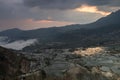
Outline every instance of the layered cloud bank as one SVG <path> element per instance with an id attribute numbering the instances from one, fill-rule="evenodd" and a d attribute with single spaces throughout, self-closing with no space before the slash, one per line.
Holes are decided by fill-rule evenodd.
<path id="1" fill-rule="evenodd" d="M 120 6 L 119 2 L 120 4 L 120 1 L 118 0 L 24 0 L 24 4 L 30 7 L 39 7 L 45 9 L 74 9 L 84 4 L 87 4 L 93 6 L 105 6 L 103 5 L 110 6 Z"/>
<path id="2" fill-rule="evenodd" d="M 14 27 L 25 29 L 32 29 L 36 28 L 56 26 L 67 25 L 73 23 L 77 23 L 84 24 L 88 23 L 93 22 L 102 17 L 105 16 L 109 15 L 110 13 L 115 11 L 119 9 L 120 9 L 120 0 L 0 0 L 0 30 L 11 28 L 16 28 Z M 34 24 L 28 25 L 30 24 L 25 21 L 27 20 L 32 20 L 35 22 L 31 22 Z M 44 23 L 43 21 L 44 21 L 48 21 Z M 40 23 L 38 26 L 38 23 L 39 21 Z M 21 24 L 23 25 L 18 25 Z M 42 21 L 41 23 L 40 21 Z"/>

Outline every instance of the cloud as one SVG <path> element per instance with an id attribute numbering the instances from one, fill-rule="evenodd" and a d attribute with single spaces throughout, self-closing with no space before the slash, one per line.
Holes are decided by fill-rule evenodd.
<path id="1" fill-rule="evenodd" d="M 108 15 L 112 12 L 108 12 L 97 10 L 99 9 L 95 6 L 83 5 L 80 7 L 75 9 L 75 11 L 85 12 L 92 13 L 98 13 L 104 16 Z"/>
<path id="2" fill-rule="evenodd" d="M 73 0 L 24 0 L 24 4 L 27 6 L 32 7 L 38 7 L 44 9 L 71 9 L 79 6 L 79 4 L 76 4 L 76 0 L 75 1 Z"/>
<path id="3" fill-rule="evenodd" d="M 62 10 L 67 9 L 72 9 L 77 8 L 82 5 L 85 4 L 87 4 L 93 6 L 105 6 L 103 5 L 112 6 L 120 6 L 119 2 L 120 4 L 120 0 L 24 0 L 24 5 L 31 7 L 38 7 L 42 9 L 61 9 L 59 10 L 64 9 Z"/>
<path id="4" fill-rule="evenodd" d="M 12 12 L 12 8 L 9 7 L 2 2 L 0 0 L 0 19 L 9 18 L 11 18 L 13 16 Z"/>
<path id="5" fill-rule="evenodd" d="M 96 21 L 98 19 L 106 15 L 110 12 L 115 11 L 119 9 L 120 9 L 120 0 L 0 0 L 0 30 L 3 29 L 16 27 L 27 29 L 38 28 L 55 26 L 68 25 L 66 24 L 77 23 L 84 24 Z"/>
<path id="6" fill-rule="evenodd" d="M 21 20 L 4 20 L 0 21 L 0 30 L 3 30 L 11 28 L 18 28 L 27 30 L 31 29 L 44 28 L 52 27 L 57 26 L 57 27 L 60 26 L 65 26 L 66 25 L 73 24 L 75 23 L 64 21 L 60 21 L 46 20 L 39 20 L 27 19 L 23 19 Z"/>
<path id="7" fill-rule="evenodd" d="M 108 12 L 114 12 L 120 9 L 120 7 L 118 6 L 111 6 L 113 7 L 105 6 L 98 6 L 98 8 L 97 6 L 98 10 Z"/>
<path id="8" fill-rule="evenodd" d="M 59 21 L 64 20 L 62 21 L 66 20 L 70 21 L 69 20 L 64 18 L 68 18 L 67 16 L 71 14 L 74 14 L 72 15 L 75 16 L 82 14 L 80 13 L 76 15 L 73 15 L 76 14 L 74 11 L 71 10 L 77 9 L 80 12 L 88 12 L 89 14 L 90 10 L 89 12 L 87 11 L 81 11 L 80 9 L 84 7 L 85 8 L 83 5 L 84 4 L 88 4 L 90 8 L 89 8 L 92 12 L 92 8 L 93 10 L 94 8 L 93 13 L 98 13 L 103 15 L 107 15 L 109 12 L 117 10 L 116 9 L 116 7 L 112 7 L 112 8 L 107 6 L 108 5 L 113 5 L 117 4 L 117 7 L 118 5 L 119 0 L 113 0 L 115 1 L 111 0 L 9 0 L 11 1 L 7 0 L 0 0 L 0 17 L 1 21 L 3 19 L 27 19 L 31 18 L 36 20 L 40 20 L 47 19 L 49 16 L 49 19 L 52 15 L 53 20 L 57 20 Z M 100 7 L 103 5 L 104 5 L 108 7 Z M 75 21 L 74 19 L 73 21 Z M 96 5 L 98 6 L 95 6 Z M 27 6 L 29 7 L 26 7 Z M 68 13 L 69 12 L 71 13 Z"/>

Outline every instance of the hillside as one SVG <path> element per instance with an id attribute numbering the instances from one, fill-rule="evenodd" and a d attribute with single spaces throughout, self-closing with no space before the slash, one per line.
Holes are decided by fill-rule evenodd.
<path id="1" fill-rule="evenodd" d="M 119 45 L 120 43 L 120 19 L 119 21 L 120 17 L 120 11 L 119 11 L 112 13 L 113 14 L 107 16 L 107 17 L 102 18 L 95 22 L 90 24 L 84 25 L 83 24 L 84 28 L 83 27 L 79 29 L 67 31 L 64 32 L 59 34 L 56 36 L 54 38 L 51 43 L 49 40 L 47 44 L 42 44 L 39 42 L 40 44 L 33 45 L 29 47 L 24 48 L 27 49 L 27 50 L 32 48 L 36 49 L 37 48 L 42 48 L 40 47 L 45 48 L 43 47 L 52 48 L 68 48 L 85 47 L 98 46 L 102 46 Z"/>
<path id="2" fill-rule="evenodd" d="M 19 54 L 17 54 L 17 53 L 7 49 L 0 47 L 0 80 L 15 80 L 16 77 L 20 75 L 29 71 L 29 66 L 30 64 L 28 59 L 23 56 Z"/>
<path id="3" fill-rule="evenodd" d="M 81 47 L 98 46 L 105 46 L 109 45 L 118 44 L 120 43 L 120 10 L 119 10 L 115 12 L 114 12 L 107 16 L 100 19 L 93 23 L 82 25 L 77 24 L 75 25 L 71 25 L 60 27 L 45 28 L 33 30 L 26 30 L 12 29 L 5 31 L 0 32 L 0 36 L 4 36 L 9 38 L 8 39 L 9 43 L 14 41 L 21 40 L 37 39 L 38 41 L 36 45 L 35 44 L 35 48 L 43 46 L 44 47 L 50 47 L 67 48 Z M 33 45 L 32 48 L 34 47 Z"/>
<path id="4" fill-rule="evenodd" d="M 120 46 L 116 46 L 118 47 L 91 47 L 87 48 L 65 49 L 39 49 L 39 51 L 32 54 L 26 53 L 25 55 L 30 59 L 35 61 L 32 61 L 33 65 L 32 63 L 31 67 L 33 70 L 34 71 L 26 74 L 21 75 L 21 78 L 24 78 L 24 80 L 119 80 L 120 78 L 120 58 L 119 60 L 120 52 Z"/>
<path id="5" fill-rule="evenodd" d="M 25 30 L 15 29 L 17 28 L 10 29 L 0 32 L 0 36 L 5 36 L 9 38 L 9 42 L 16 41 L 16 40 L 20 40 L 23 39 L 21 40 L 34 39 L 39 39 L 41 41 L 47 41 L 45 40 L 49 41 L 53 39 L 53 38 L 59 34 L 60 34 L 67 31 L 75 30 L 81 28 L 78 26 L 81 26 L 77 24 L 75 25 L 71 25 L 60 27 L 45 28 L 38 29 L 32 30 Z"/>
<path id="6" fill-rule="evenodd" d="M 66 45 L 71 46 L 69 45 L 73 45 L 73 47 L 86 46 L 105 46 L 120 44 L 120 19 L 119 21 L 120 17 L 120 11 L 116 11 L 118 12 L 113 13 L 110 15 L 106 17 L 100 19 L 94 23 L 90 24 L 89 29 L 88 28 L 84 28 L 70 31 L 66 32 L 63 32 L 65 33 L 58 35 L 60 36 L 57 36 L 56 40 L 58 40 L 60 42 L 66 43 Z M 92 28 L 91 26 L 92 24 Z"/>

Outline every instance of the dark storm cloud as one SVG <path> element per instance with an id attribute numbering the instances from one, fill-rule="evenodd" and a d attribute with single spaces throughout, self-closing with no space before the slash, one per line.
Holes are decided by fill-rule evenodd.
<path id="1" fill-rule="evenodd" d="M 45 9 L 67 9 L 71 8 L 69 9 L 74 8 L 79 6 L 79 4 L 76 4 L 76 0 L 75 1 L 73 0 L 24 0 L 24 4 L 31 7 L 39 7 Z"/>
<path id="2" fill-rule="evenodd" d="M 24 4 L 27 6 L 32 7 L 39 7 L 43 9 L 73 9 L 78 7 L 82 5 L 82 4 L 86 4 L 96 6 L 101 6 L 105 5 L 110 6 L 120 6 L 120 0 L 24 0 Z"/>
<path id="3" fill-rule="evenodd" d="M 97 5 L 101 6 L 104 5 L 115 6 L 119 6 L 120 0 L 0 0 L 0 19 L 12 19 L 16 18 L 20 19 L 31 18 L 40 20 L 41 19 L 45 19 L 50 16 L 52 15 L 56 16 L 60 16 L 59 15 L 63 16 L 63 15 L 66 15 L 66 9 L 73 9 L 79 7 L 83 4 L 94 5 L 99 6 Z M 109 9 L 111 7 L 101 7 L 99 8 L 98 6 L 98 9 L 103 10 L 101 9 L 105 10 L 104 9 L 108 10 L 108 9 L 112 11 L 113 10 Z M 32 7 L 37 7 L 37 9 L 36 11 L 36 8 Z M 41 8 L 42 9 L 38 9 L 38 7 Z M 27 5 L 29 7 L 26 7 Z M 50 10 L 45 10 L 48 9 Z M 26 6 L 24 6 L 25 4 Z M 64 14 L 62 15 L 61 14 L 62 14 Z"/>
<path id="4" fill-rule="evenodd" d="M 87 4 L 92 6 L 96 6 L 96 8 L 100 11 L 106 11 L 110 12 L 115 11 L 119 9 L 120 9 L 120 0 L 0 0 L 0 30 L 3 29 L 5 29 L 13 27 L 20 26 L 20 25 L 24 27 L 23 25 L 27 25 L 28 23 L 28 28 L 30 27 L 34 27 L 34 24 L 29 25 L 32 22 L 29 21 L 35 22 L 35 23 L 41 20 L 47 20 L 49 19 L 53 21 L 62 22 L 83 23 L 87 23 L 92 22 L 104 16 L 98 13 L 93 13 L 85 12 L 75 11 L 75 8 L 77 8 L 84 4 Z M 50 26 L 46 24 L 48 23 L 45 24 L 48 26 Z M 54 24 L 53 22 L 52 24 Z"/>
<path id="5" fill-rule="evenodd" d="M 0 0 L 0 20 L 16 19 L 24 19 L 33 18 L 37 16 L 38 15 L 40 14 L 36 13 L 32 13 L 30 10 L 32 9 L 30 8 L 26 8 L 28 7 L 23 6 L 23 3 L 21 3 L 17 0 L 13 0 L 9 1 L 10 0 L 3 0 L 5 1 Z"/>
<path id="6" fill-rule="evenodd" d="M 12 12 L 12 8 L 11 8 L 3 3 L 3 2 L 0 1 L 0 19 L 12 18 L 11 17 L 13 16 Z"/>

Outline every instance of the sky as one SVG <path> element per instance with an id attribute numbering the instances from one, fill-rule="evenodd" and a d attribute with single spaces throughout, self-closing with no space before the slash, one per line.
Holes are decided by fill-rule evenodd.
<path id="1" fill-rule="evenodd" d="M 26 29 L 25 30 L 41 28 L 55 27 L 73 24 L 85 24 L 93 22 L 97 20 L 102 17 L 104 17 L 120 9 L 120 0 L 0 0 L 0 31 L 12 28 Z"/>

